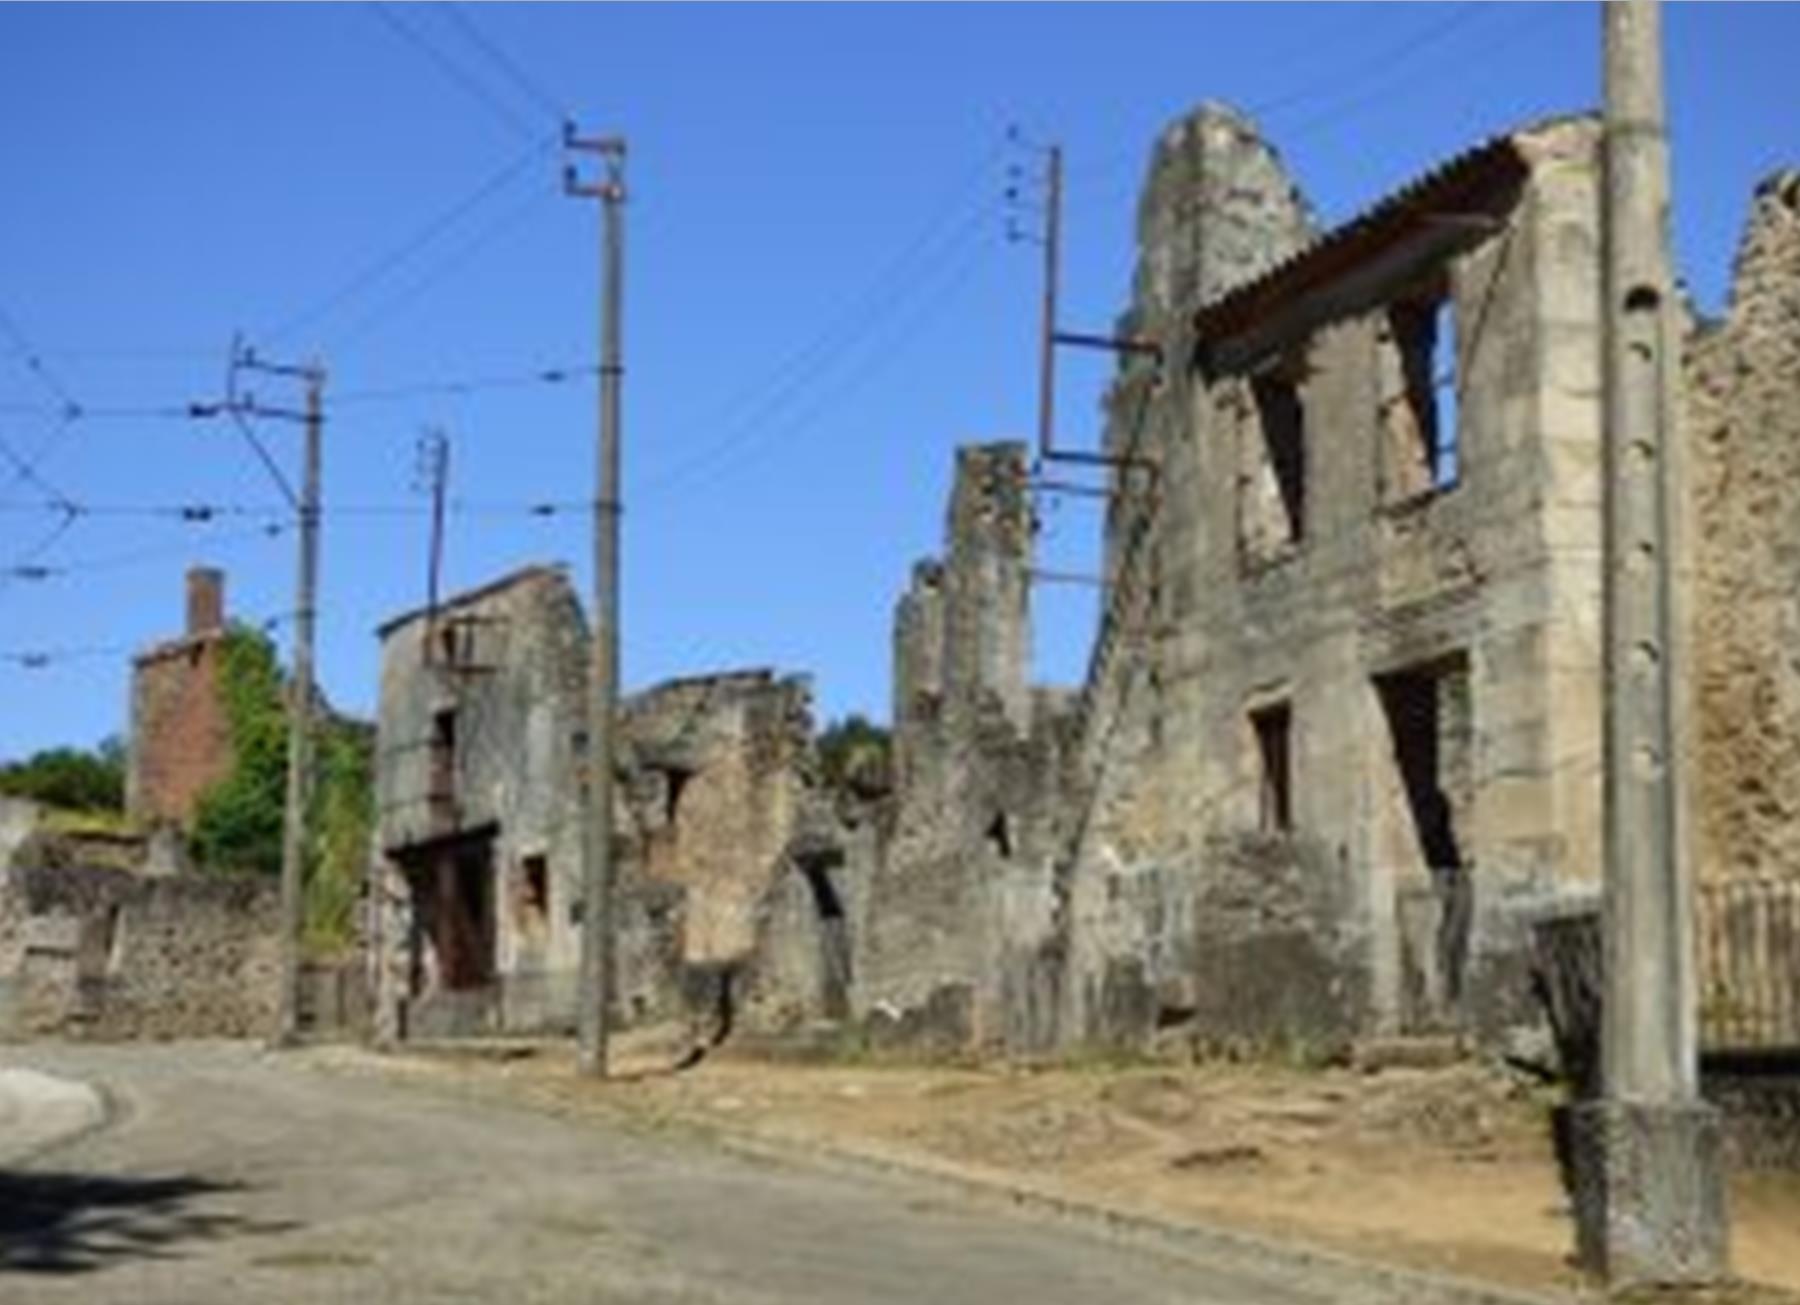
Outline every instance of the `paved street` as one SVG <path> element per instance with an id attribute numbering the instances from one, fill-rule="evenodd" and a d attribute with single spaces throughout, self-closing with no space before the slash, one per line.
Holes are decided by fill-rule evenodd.
<path id="1" fill-rule="evenodd" d="M 380 1302 L 969 1302 L 974 1303 L 1181 1302 L 1185 1305 L 1306 1305 L 1323 1298 L 1090 1236 L 1071 1226 L 984 1210 L 931 1185 L 753 1161 L 688 1138 L 631 1134 L 371 1077 L 320 1073 L 234 1044 L 0 1049 L 0 1064 L 94 1082 L 108 1092 L 117 1116 L 109 1125 L 0 1171 L 0 1300 L 7 1302 Z"/>

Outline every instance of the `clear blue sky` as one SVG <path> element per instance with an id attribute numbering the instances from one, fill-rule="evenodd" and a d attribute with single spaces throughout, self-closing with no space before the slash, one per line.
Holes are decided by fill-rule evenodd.
<path id="1" fill-rule="evenodd" d="M 1065 144 L 1071 169 L 1065 325 L 1103 328 L 1124 303 L 1136 185 L 1157 129 L 1206 98 L 1255 109 L 1317 207 L 1334 222 L 1475 139 L 1526 119 L 1598 103 L 1597 5 L 711 6 L 479 5 L 459 21 L 446 7 L 0 5 L 0 153 L 7 179 L 1 235 L 0 436 L 27 456 L 49 444 L 37 484 L 0 465 L 0 562 L 65 569 L 45 580 L 0 579 L 0 653 L 59 652 L 46 667 L 0 659 L 0 757 L 123 728 L 128 648 L 177 631 L 188 563 L 226 566 L 234 611 L 255 618 L 291 609 L 294 541 L 245 516 L 204 523 L 89 512 L 51 542 L 46 487 L 89 507 L 277 503 L 269 477 L 229 426 L 100 413 L 218 396 L 229 337 L 240 328 L 273 356 L 318 355 L 332 371 L 321 631 L 321 678 L 334 703 L 366 713 L 374 701 L 377 621 L 423 597 L 427 527 L 411 485 L 417 432 L 433 422 L 452 433 L 454 496 L 474 506 L 582 499 L 592 488 L 593 389 L 588 382 L 351 400 L 359 392 L 592 363 L 596 327 L 597 211 L 559 191 L 553 110 L 631 138 L 624 668 L 628 685 L 724 666 L 764 664 L 815 673 L 821 714 L 887 713 L 890 608 L 913 560 L 938 548 L 952 447 L 1033 430 L 1037 250 L 1004 241 L 1005 125 Z M 1703 305 L 1719 304 L 1750 187 L 1762 173 L 1800 158 L 1799 6 L 1690 4 L 1667 15 L 1680 263 Z M 532 559 L 568 559 L 587 590 L 585 517 L 459 513 L 448 537 L 449 583 L 467 586 Z M 1089 594 L 1041 591 L 1039 676 L 1077 680 L 1093 620 Z M 1045 565 L 1089 570 L 1098 543 L 1094 509 L 1071 502 L 1046 516 Z M 1070 360 L 1060 398 L 1064 438 L 1091 440 L 1102 361 Z M 296 431 L 264 425 L 275 456 L 296 463 Z M 59 388 L 93 415 L 58 423 Z M 279 403 L 291 393 L 265 380 L 257 397 Z"/>

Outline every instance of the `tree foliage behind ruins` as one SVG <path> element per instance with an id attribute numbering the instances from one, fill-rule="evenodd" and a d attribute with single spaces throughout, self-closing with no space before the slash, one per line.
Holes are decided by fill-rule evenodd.
<path id="1" fill-rule="evenodd" d="M 830 788 L 865 798 L 880 797 L 891 790 L 891 740 L 889 732 L 859 714 L 853 713 L 830 724 L 819 734 L 817 744 L 821 773 Z"/>
<path id="2" fill-rule="evenodd" d="M 30 799 L 48 806 L 73 811 L 115 813 L 123 812 L 125 781 L 125 754 L 122 742 L 113 736 L 91 750 L 63 747 L 39 751 L 24 760 L 0 764 L 0 795 Z"/>
<path id="3" fill-rule="evenodd" d="M 201 795 L 191 841 L 197 861 L 212 873 L 276 875 L 280 873 L 288 746 L 284 679 L 273 643 L 259 631 L 236 625 L 222 639 L 219 686 L 229 730 L 233 760 L 231 772 Z M 337 951 L 351 942 L 354 911 L 373 824 L 372 736 L 368 728 L 322 713 L 315 744 L 309 844 L 306 850 L 306 943 L 315 952 Z"/>

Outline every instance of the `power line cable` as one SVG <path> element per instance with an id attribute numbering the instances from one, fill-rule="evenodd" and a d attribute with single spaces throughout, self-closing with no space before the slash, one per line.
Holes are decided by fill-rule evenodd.
<path id="1" fill-rule="evenodd" d="M 507 105 L 487 89 L 480 80 L 447 55 L 420 31 L 400 19 L 387 4 L 377 0 L 364 6 L 392 31 L 417 50 L 467 93 L 485 106 L 510 129 L 528 138 L 535 134 L 532 128 Z"/>
<path id="2" fill-rule="evenodd" d="M 640 493 L 644 495 L 664 494 L 678 487 L 689 486 L 728 467 L 742 467 L 745 454 L 766 446 L 777 436 L 792 435 L 809 428 L 883 368 L 893 363 L 923 328 L 969 280 L 989 252 L 978 243 L 969 248 L 965 257 L 932 283 L 932 292 L 914 303 L 912 315 L 899 320 L 898 330 L 863 358 L 861 366 L 841 376 L 839 383 L 800 415 L 784 423 L 766 421 L 741 427 L 728 442 L 715 446 L 646 485 Z"/>
<path id="3" fill-rule="evenodd" d="M 366 337 L 374 327 L 433 288 L 502 236 L 523 224 L 554 192 L 547 188 L 529 196 L 526 202 L 509 211 L 479 231 L 411 285 L 380 302 L 342 332 L 332 338 L 332 343 L 339 348 Z"/>
<path id="4" fill-rule="evenodd" d="M 280 343 L 296 331 L 323 318 L 403 264 L 520 176 L 532 163 L 549 155 L 558 147 L 559 138 L 547 137 L 539 139 L 476 187 L 420 227 L 415 233 L 368 265 L 323 299 L 277 324 L 272 330 L 264 332 L 261 338 L 272 345 Z"/>
<path id="5" fill-rule="evenodd" d="M 68 509 L 40 502 L 0 501 L 0 514 L 17 515 L 55 513 L 78 518 L 156 518 L 203 524 L 225 518 L 295 520 L 292 509 L 279 505 L 230 502 L 187 502 L 153 503 L 108 502 L 72 504 Z M 508 500 L 451 499 L 448 510 L 465 515 L 545 517 L 591 510 L 591 500 L 549 498 Z M 407 502 L 322 504 L 320 515 L 339 518 L 424 515 L 430 511 L 427 505 Z"/>
<path id="6" fill-rule="evenodd" d="M 1278 116 L 1292 109 L 1332 95 L 1373 75 L 1383 75 L 1391 72 L 1395 65 L 1452 34 L 1483 14 L 1488 6 L 1471 1 L 1454 7 L 1448 15 L 1424 27 L 1345 71 L 1337 73 L 1328 79 L 1315 78 L 1288 92 L 1252 103 L 1246 108 L 1249 114 L 1258 118 Z"/>
<path id="7" fill-rule="evenodd" d="M 495 42 L 481 31 L 465 4 L 440 3 L 437 8 L 447 16 L 465 37 L 484 53 L 512 84 L 541 107 L 559 123 L 571 120 L 572 116 L 560 99 L 545 89 L 542 83 L 532 77 Z"/>
<path id="8" fill-rule="evenodd" d="M 922 227 L 860 292 L 843 302 L 818 333 L 767 373 L 710 413 L 708 424 L 720 422 L 730 415 L 765 406 L 770 393 L 787 387 L 794 377 L 815 374 L 820 360 L 839 347 L 860 328 L 868 328 L 871 316 L 893 308 L 896 295 L 916 261 L 923 258 L 944 227 L 956 217 L 972 191 L 1006 146 L 1004 141 L 996 141 L 947 190 Z"/>
<path id="9" fill-rule="evenodd" d="M 949 257 L 965 248 L 984 222 L 998 210 L 991 202 L 972 212 L 962 225 L 925 259 L 922 266 L 901 291 L 881 301 L 881 311 L 844 318 L 846 329 L 828 332 L 817 339 L 806 353 L 812 365 L 787 377 L 720 437 L 652 479 L 644 489 L 654 493 L 686 482 L 697 469 L 715 462 L 768 426 L 773 418 L 805 396 L 808 388 L 831 374 L 856 346 L 917 300 L 913 297 L 932 284 L 931 277 L 949 262 Z"/>
<path id="10" fill-rule="evenodd" d="M 78 575 L 125 569 L 141 563 L 192 552 L 198 545 L 211 548 L 243 542 L 278 538 L 290 528 L 287 522 L 271 522 L 251 529 L 210 536 L 203 540 L 185 539 L 177 543 L 151 546 L 139 549 L 75 560 L 53 565 L 25 563 L 12 566 L 0 575 L 8 579 L 36 582 L 56 580 Z"/>

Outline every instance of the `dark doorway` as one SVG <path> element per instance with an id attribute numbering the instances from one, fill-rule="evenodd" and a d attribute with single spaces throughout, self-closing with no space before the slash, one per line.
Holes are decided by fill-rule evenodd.
<path id="1" fill-rule="evenodd" d="M 1420 855 L 1429 874 L 1440 905 L 1436 961 L 1443 979 L 1445 996 L 1453 1002 L 1460 998 L 1466 965 L 1473 904 L 1472 886 L 1458 829 L 1471 795 L 1473 723 L 1467 657 L 1457 654 L 1378 677 L 1376 682 L 1389 728 L 1393 754 Z"/>
<path id="2" fill-rule="evenodd" d="M 427 944 L 436 958 L 439 985 L 446 990 L 466 990 L 487 986 L 494 978 L 495 922 L 493 837 L 491 829 L 482 833 L 444 840 L 409 850 L 404 856 L 415 908 L 415 951 Z M 413 968 L 415 995 L 423 984 L 422 957 L 416 956 Z"/>

